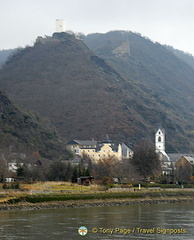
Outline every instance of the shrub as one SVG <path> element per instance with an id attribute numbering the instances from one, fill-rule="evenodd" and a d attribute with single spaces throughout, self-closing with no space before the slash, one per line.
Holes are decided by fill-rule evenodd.
<path id="1" fill-rule="evenodd" d="M 113 179 L 107 176 L 108 177 L 103 177 L 102 182 L 102 184 L 107 186 L 111 184 L 113 184 Z"/>
<path id="2" fill-rule="evenodd" d="M 19 183 L 12 183 L 11 185 L 6 183 L 4 183 L 2 188 L 5 189 L 19 189 L 20 188 Z"/>
<path id="3" fill-rule="evenodd" d="M 11 189 L 19 189 L 20 188 L 19 183 L 12 183 L 11 185 Z"/>
<path id="4" fill-rule="evenodd" d="M 194 184 L 187 184 L 183 186 L 186 188 L 194 188 Z"/>
<path id="5" fill-rule="evenodd" d="M 160 187 L 163 188 L 180 188 L 181 186 L 180 185 L 172 184 L 160 184 Z"/>
<path id="6" fill-rule="evenodd" d="M 6 183 L 4 183 L 2 187 L 4 189 L 8 189 L 8 187 Z"/>
<path id="7" fill-rule="evenodd" d="M 126 185 L 121 185 L 121 188 L 133 188 L 133 185 L 131 184 L 124 184 Z"/>

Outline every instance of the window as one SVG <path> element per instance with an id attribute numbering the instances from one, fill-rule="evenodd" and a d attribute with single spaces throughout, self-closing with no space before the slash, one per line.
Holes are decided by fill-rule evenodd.
<path id="1" fill-rule="evenodd" d="M 158 142 L 161 142 L 161 137 L 159 135 L 158 140 Z"/>

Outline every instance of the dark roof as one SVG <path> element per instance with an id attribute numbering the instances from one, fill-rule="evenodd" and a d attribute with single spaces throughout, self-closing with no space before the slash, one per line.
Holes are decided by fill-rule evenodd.
<path id="1" fill-rule="evenodd" d="M 107 143 L 110 144 L 110 148 L 111 147 L 113 151 L 117 152 L 118 148 L 118 144 L 111 143 L 107 142 L 98 142 L 96 149 L 97 152 L 101 151 L 100 150 L 104 145 L 105 144 Z"/>
<path id="2" fill-rule="evenodd" d="M 186 157 L 190 157 L 194 158 L 194 154 L 179 153 L 171 154 L 173 153 L 167 155 L 169 156 L 171 161 L 174 162 L 178 161 L 182 156 Z"/>
<path id="3" fill-rule="evenodd" d="M 101 143 L 113 143 L 110 139 L 107 133 L 104 139 Z"/>
<path id="4" fill-rule="evenodd" d="M 90 176 L 80 176 L 79 179 L 83 179 L 81 180 L 88 179 L 94 179 L 94 177 Z"/>
<path id="5" fill-rule="evenodd" d="M 92 145 L 93 146 L 97 144 L 97 141 L 93 140 L 72 140 L 70 141 L 66 144 L 71 145 L 77 145 L 75 144 L 79 145 L 90 146 Z"/>
<path id="6" fill-rule="evenodd" d="M 128 149 L 130 152 L 134 152 L 124 143 L 121 144 L 122 150 L 123 152 L 127 152 Z"/>

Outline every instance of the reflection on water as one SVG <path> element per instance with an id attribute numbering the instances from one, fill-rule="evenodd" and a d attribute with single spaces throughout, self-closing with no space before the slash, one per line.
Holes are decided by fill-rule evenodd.
<path id="1" fill-rule="evenodd" d="M 173 240 L 177 239 L 184 240 L 189 240 L 193 239 L 194 233 L 194 225 L 193 221 L 194 217 L 194 205 L 190 203 L 183 203 L 179 204 L 167 204 L 145 205 L 118 206 L 114 207 L 77 208 L 75 209 L 61 209 L 45 210 L 0 212 L 0 239 L 5 240 L 40 240 L 47 239 L 60 240 L 99 239 L 103 240 L 108 239 L 151 239 L 156 240 L 169 239 Z M 88 234 L 85 236 L 80 236 L 77 229 L 81 226 L 85 226 L 88 230 Z M 145 233 L 144 231 L 147 231 L 151 233 Z M 92 233 L 92 229 L 96 233 Z"/>

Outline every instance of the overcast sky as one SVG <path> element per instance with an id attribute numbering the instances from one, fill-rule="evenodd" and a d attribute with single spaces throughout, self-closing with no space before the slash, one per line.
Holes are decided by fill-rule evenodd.
<path id="1" fill-rule="evenodd" d="M 67 29 L 76 32 L 81 32 L 86 34 L 90 33 L 99 32 L 104 33 L 113 30 L 128 30 L 140 33 L 154 41 L 164 44 L 170 45 L 178 49 L 194 54 L 194 0 L 0 0 L 0 49 L 4 49 L 15 48 L 21 46 L 31 45 L 38 36 L 52 35 L 55 30 L 55 19 L 65 19 Z"/>

